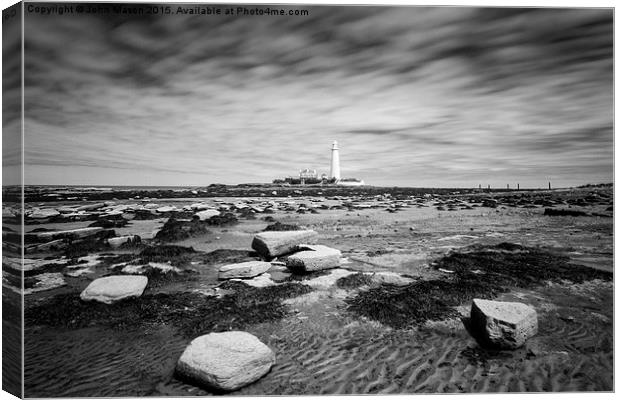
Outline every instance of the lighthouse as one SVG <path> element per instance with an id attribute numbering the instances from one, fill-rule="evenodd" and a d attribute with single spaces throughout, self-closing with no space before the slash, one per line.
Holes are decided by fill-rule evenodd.
<path id="1" fill-rule="evenodd" d="M 331 159 L 330 174 L 330 178 L 336 179 L 336 182 L 340 181 L 341 177 L 340 176 L 340 171 L 339 150 L 337 141 L 334 141 L 332 146 Z"/>

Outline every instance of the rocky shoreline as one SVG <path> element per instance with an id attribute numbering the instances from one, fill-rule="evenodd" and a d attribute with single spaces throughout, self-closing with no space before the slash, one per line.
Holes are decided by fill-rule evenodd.
<path id="1" fill-rule="evenodd" d="M 158 194 L 121 199 L 58 200 L 28 202 L 24 216 L 26 260 L 22 266 L 17 256 L 20 216 L 8 202 L 3 209 L 3 286 L 13 291 L 22 271 L 26 278 L 26 394 L 32 396 L 168 395 L 205 394 L 216 388 L 184 381 L 174 368 L 189 340 L 215 332 L 247 331 L 275 352 L 275 362 L 259 381 L 234 388 L 236 394 L 275 394 L 460 392 L 566 390 L 607 390 L 611 372 L 606 370 L 610 349 L 612 306 L 606 299 L 612 294 L 613 198 L 610 187 L 593 187 L 561 191 L 528 191 L 493 193 L 382 192 L 355 187 L 345 194 L 303 192 L 286 195 L 270 187 L 252 196 L 158 198 Z M 487 349 L 468 324 L 472 302 L 477 298 L 503 303 L 523 303 L 537 313 L 538 329 L 523 327 L 522 332 L 535 332 L 517 350 Z M 112 392 L 96 389 L 105 366 L 99 363 L 83 364 L 92 356 L 88 341 L 131 334 L 148 335 L 130 346 L 146 346 L 150 336 L 160 346 L 149 350 L 142 376 L 130 375 Z M 522 381 L 506 388 L 486 375 L 480 388 L 455 373 L 445 382 L 446 368 L 462 368 L 469 364 L 475 371 L 491 364 L 501 369 L 510 364 Z M 548 377 L 563 384 L 539 383 L 536 372 L 565 358 L 581 361 L 582 369 Z M 69 362 L 82 366 L 84 386 L 60 387 L 66 373 L 55 373 Z M 119 372 L 133 363 L 119 347 L 95 357 L 111 357 Z M 403 333 L 429 335 L 428 346 L 412 347 L 398 338 Z M 78 343 L 65 358 L 40 359 L 52 349 L 67 349 L 71 341 Z M 375 361 L 386 370 L 376 369 L 363 348 L 394 352 Z M 360 377 L 335 371 L 356 360 L 369 368 L 351 367 Z M 557 335 L 572 323 L 585 333 L 561 338 Z M 441 347 L 446 365 L 426 357 Z M 320 366 L 324 373 L 302 376 L 310 364 Z M 110 291 L 96 282 L 119 278 Z M 586 292 L 583 304 L 574 301 L 574 290 Z M 142 278 L 137 289 L 128 280 Z M 324 378 L 337 384 L 320 385 Z"/>

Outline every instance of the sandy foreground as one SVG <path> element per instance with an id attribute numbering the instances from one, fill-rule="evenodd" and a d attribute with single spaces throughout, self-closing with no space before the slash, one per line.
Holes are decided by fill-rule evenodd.
<path id="1" fill-rule="evenodd" d="M 494 207 L 474 203 L 469 196 L 433 196 L 397 200 L 393 198 L 327 198 L 323 197 L 156 199 L 157 206 L 183 207 L 200 201 L 214 206 L 244 203 L 257 205 L 258 213 L 232 208 L 239 222 L 208 227 L 206 231 L 181 240 L 162 242 L 154 238 L 170 216 L 131 221 L 126 226 L 113 228 L 116 236 L 139 235 L 143 242 L 135 246 L 89 250 L 83 255 L 62 258 L 64 249 L 27 254 L 28 259 L 51 261 L 40 270 L 27 272 L 25 360 L 25 393 L 27 397 L 152 396 L 208 395 L 208 390 L 182 382 L 174 374 L 175 363 L 192 338 L 213 330 L 243 329 L 255 335 L 276 352 L 277 362 L 267 376 L 233 394 L 240 395 L 460 393 L 498 392 L 613 391 L 613 281 L 596 275 L 580 282 L 553 279 L 522 287 L 512 286 L 491 296 L 498 300 L 523 302 L 537 309 L 540 333 L 515 352 L 485 350 L 470 336 L 460 317 L 468 317 L 471 300 L 453 307 L 454 312 L 442 318 L 398 325 L 351 310 L 351 299 L 381 284 L 339 285 L 337 280 L 356 273 L 389 273 L 408 282 L 451 279 L 452 271 L 437 268 L 437 260 L 475 245 L 488 246 L 510 243 L 551 252 L 568 260 L 568 265 L 586 266 L 602 273 L 613 272 L 613 224 L 610 189 L 587 189 L 553 195 L 555 200 L 594 196 L 602 200 L 569 207 L 570 203 L 505 205 L 505 198 Z M 278 313 L 261 318 L 261 302 L 253 305 L 257 311 L 255 320 L 222 319 L 229 327 L 210 321 L 226 311 L 197 307 L 210 325 L 189 324 L 200 319 L 192 307 L 205 298 L 235 292 L 235 286 L 221 286 L 216 269 L 237 260 L 257 259 L 250 246 L 253 236 L 274 222 L 311 228 L 320 234 L 317 242 L 343 251 L 341 268 L 297 279 L 276 262 L 268 273 L 279 286 L 291 282 L 305 286 L 301 292 L 278 299 Z M 191 247 L 196 251 L 185 259 L 157 260 L 172 267 L 170 272 L 151 276 L 143 299 L 158 299 L 136 306 L 137 298 L 109 309 L 76 300 L 81 292 L 94 278 L 118 273 L 119 268 L 130 264 L 145 248 L 165 245 Z M 89 226 L 93 220 L 43 221 L 26 225 L 25 232 L 75 229 Z M 10 250 L 3 253 L 3 302 L 11 295 Z M 545 208 L 581 210 L 584 216 L 544 216 Z M 271 214 L 261 213 L 260 202 L 273 201 L 279 205 Z M 136 200 L 115 200 L 114 205 L 135 204 Z M 42 205 L 56 208 L 74 203 L 58 202 Z M 121 315 L 144 316 L 128 322 Z M 47 272 L 46 279 L 36 278 Z"/>

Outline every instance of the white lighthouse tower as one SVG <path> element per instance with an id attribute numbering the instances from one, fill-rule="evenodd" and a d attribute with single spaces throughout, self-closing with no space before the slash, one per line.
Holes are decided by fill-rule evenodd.
<path id="1" fill-rule="evenodd" d="M 341 177 L 340 172 L 339 150 L 337 141 L 334 141 L 332 147 L 331 159 L 330 174 L 330 178 L 335 178 L 336 182 L 340 181 Z"/>

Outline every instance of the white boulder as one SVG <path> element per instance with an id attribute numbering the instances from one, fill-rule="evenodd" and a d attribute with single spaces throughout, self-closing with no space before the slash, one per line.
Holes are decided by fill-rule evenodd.
<path id="1" fill-rule="evenodd" d="M 194 214 L 194 217 L 198 218 L 201 222 L 215 216 L 219 216 L 220 212 L 217 210 L 210 209 L 208 210 L 200 211 Z"/>
<path id="2" fill-rule="evenodd" d="M 93 300 L 102 302 L 108 304 L 129 297 L 137 297 L 141 296 L 149 280 L 145 276 L 123 275 L 115 275 L 96 279 L 91 282 L 87 288 L 81 293 L 80 298 L 86 301 Z"/>
<path id="3" fill-rule="evenodd" d="M 236 331 L 230 332 L 212 333 L 195 338 L 184 351 L 177 363 L 176 372 L 181 376 L 208 387 L 222 391 L 234 391 L 255 381 L 267 374 L 275 362 L 275 353 L 251 333 Z"/>
<path id="4" fill-rule="evenodd" d="M 289 253 L 296 249 L 299 244 L 304 243 L 315 243 L 318 235 L 314 230 L 299 230 L 297 231 L 273 231 L 263 232 L 255 235 L 251 247 L 263 256 L 270 258 Z"/>
<path id="5" fill-rule="evenodd" d="M 481 343 L 500 348 L 507 349 L 515 349 L 523 345 L 527 339 L 535 335 L 538 330 L 537 314 L 534 308 L 522 303 L 514 302 L 504 302 L 478 299 L 474 299 L 472 304 L 470 318 L 472 330 L 475 334 Z"/>
<path id="6" fill-rule="evenodd" d="M 298 246 L 302 251 L 293 254 L 288 257 L 286 264 L 287 268 L 294 271 L 308 272 L 334 268 L 340 266 L 341 251 L 322 245 L 304 245 L 306 244 Z"/>
<path id="7" fill-rule="evenodd" d="M 234 278 L 249 278 L 257 276 L 265 272 L 271 268 L 271 264 L 269 262 L 257 261 L 249 261 L 240 263 L 226 265 L 219 268 L 218 278 L 222 280 Z"/>
<path id="8" fill-rule="evenodd" d="M 159 213 L 163 213 L 177 211 L 177 208 L 174 206 L 163 206 L 158 208 L 155 210 Z"/>

